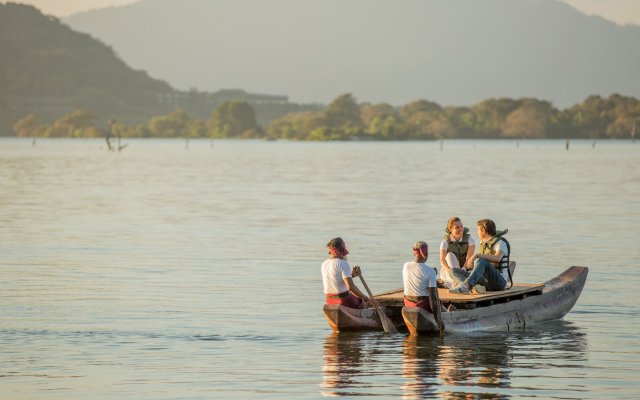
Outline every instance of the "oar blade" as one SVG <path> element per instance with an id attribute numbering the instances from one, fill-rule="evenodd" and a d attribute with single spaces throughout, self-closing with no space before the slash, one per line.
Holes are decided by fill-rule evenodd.
<path id="1" fill-rule="evenodd" d="M 384 331 L 388 333 L 398 333 L 397 329 L 396 329 L 394 324 L 386 314 L 384 308 L 379 306 L 378 305 L 377 309 Z"/>
<path id="2" fill-rule="evenodd" d="M 375 308 L 380 318 L 383 328 L 386 333 L 398 333 L 398 332 L 393 323 L 386 314 L 373 295 L 361 273 L 359 276 L 369 296 L 372 300 Z"/>

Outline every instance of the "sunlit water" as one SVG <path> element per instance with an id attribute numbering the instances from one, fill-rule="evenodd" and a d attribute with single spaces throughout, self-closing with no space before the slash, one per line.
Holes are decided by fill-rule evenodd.
<path id="1" fill-rule="evenodd" d="M 122 153 L 109 153 L 101 140 L 50 140 L 0 139 L 0 397 L 4 399 L 101 399 L 318 398 L 324 396 L 377 396 L 391 398 L 637 398 L 640 391 L 639 291 L 640 245 L 640 144 L 627 141 L 572 141 L 568 152 L 563 141 L 445 141 L 442 151 L 438 142 L 304 143 L 250 141 L 191 141 L 187 150 L 183 140 L 132 140 Z M 325 242 L 340 234 L 348 244 L 351 262 L 360 264 L 371 288 L 377 292 L 401 287 L 401 265 L 411 257 L 411 244 L 419 239 L 431 242 L 431 265 L 447 219 L 456 214 L 473 229 L 476 219 L 490 217 L 509 231 L 518 282 L 544 282 L 574 264 L 591 268 L 582 297 L 564 320 L 530 327 L 525 331 L 483 333 L 419 339 L 381 333 L 333 334 L 324 318 L 320 265 L 326 256 Z"/>

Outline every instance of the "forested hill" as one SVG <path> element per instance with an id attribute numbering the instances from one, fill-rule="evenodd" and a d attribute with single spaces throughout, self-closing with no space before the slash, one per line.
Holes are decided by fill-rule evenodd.
<path id="1" fill-rule="evenodd" d="M 99 117 L 117 116 L 121 118 L 134 117 L 140 118 L 157 111 L 158 96 L 174 91 L 166 82 L 150 78 L 146 72 L 133 70 L 124 63 L 111 48 L 87 34 L 75 32 L 55 18 L 44 15 L 34 7 L 12 3 L 0 3 L 0 127 L 6 130 L 16 119 L 37 109 L 40 117 L 58 117 L 62 114 L 78 108 L 92 111 Z"/>
<path id="2" fill-rule="evenodd" d="M 284 93 L 296 102 L 328 102 L 341 93 L 350 92 L 362 101 L 401 105 L 417 99 L 427 99 L 446 106 L 470 105 L 489 98 L 512 97 L 531 97 L 550 101 L 557 107 L 569 107 L 592 95 L 609 96 L 612 92 L 640 98 L 640 27 L 618 25 L 602 18 L 589 16 L 558 0 L 169 0 L 141 0 L 136 3 L 78 14 L 65 19 L 74 29 L 90 33 L 113 46 L 131 66 L 144 69 L 181 90 L 196 86 L 203 91 L 235 86 L 256 93 Z"/>

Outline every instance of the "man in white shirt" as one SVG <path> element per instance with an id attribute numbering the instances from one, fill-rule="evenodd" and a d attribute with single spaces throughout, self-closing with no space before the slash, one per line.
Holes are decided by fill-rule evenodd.
<path id="1" fill-rule="evenodd" d="M 494 221 L 488 219 L 478 220 L 477 234 L 481 241 L 479 253 L 474 254 L 470 261 L 475 265 L 469 273 L 460 274 L 458 271 L 454 271 L 454 280 L 461 282 L 449 291 L 453 293 L 468 293 L 481 279 L 487 290 L 498 291 L 506 289 L 508 285 L 508 276 L 503 275 L 503 272 L 508 274 L 508 266 L 510 247 L 507 241 L 502 236 L 506 231 L 498 235 Z"/>
<path id="2" fill-rule="evenodd" d="M 440 314 L 441 306 L 438 296 L 437 289 L 435 269 L 426 264 L 428 256 L 428 244 L 422 240 L 413 245 L 414 261 L 405 262 L 403 269 L 404 297 L 405 307 L 417 307 L 422 308 L 434 314 L 438 325 L 442 330 L 442 322 Z"/>
<path id="3" fill-rule="evenodd" d="M 329 252 L 329 258 L 323 262 L 321 268 L 324 290 L 327 304 L 339 304 L 351 308 L 361 309 L 366 307 L 366 303 L 370 301 L 368 297 L 361 292 L 354 283 L 352 277 L 357 277 L 361 273 L 359 265 L 354 266 L 352 270 L 349 264 L 345 259 L 348 252 L 345 242 L 338 237 L 331 240 L 327 245 Z"/>

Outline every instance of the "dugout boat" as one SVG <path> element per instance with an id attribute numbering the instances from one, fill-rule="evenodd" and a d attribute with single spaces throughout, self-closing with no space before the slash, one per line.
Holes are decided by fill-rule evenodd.
<path id="1" fill-rule="evenodd" d="M 522 329 L 532 324 L 563 318 L 576 303 L 583 289 L 588 273 L 588 267 L 573 266 L 554 278 L 542 284 L 515 283 L 510 289 L 479 294 L 452 294 L 446 289 L 438 289 L 440 299 L 445 306 L 454 305 L 456 310 L 442 313 L 446 332 L 469 332 L 483 330 L 505 330 Z M 413 334 L 426 334 L 438 332 L 433 315 L 422 309 L 403 307 L 403 289 L 397 289 L 374 296 L 383 307 L 386 314 L 394 324 L 398 331 L 408 331 Z M 329 324 L 334 331 L 383 330 L 379 317 L 374 308 L 354 309 L 338 305 L 329 305 L 325 304 L 323 310 Z"/>

